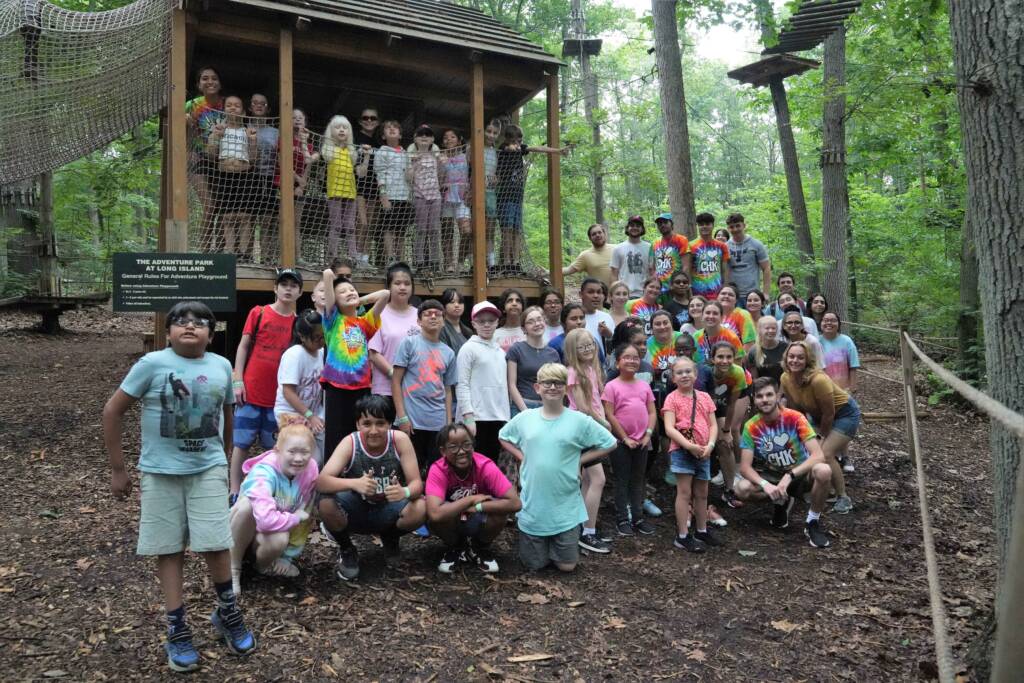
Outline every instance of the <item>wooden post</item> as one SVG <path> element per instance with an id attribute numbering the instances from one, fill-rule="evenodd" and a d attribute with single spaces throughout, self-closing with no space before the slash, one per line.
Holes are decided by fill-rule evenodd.
<path id="1" fill-rule="evenodd" d="M 170 89 L 168 103 L 167 143 L 169 147 L 170 213 L 166 227 L 166 251 L 174 253 L 188 252 L 188 193 L 187 160 L 188 144 L 185 113 L 187 82 L 187 66 L 186 13 L 181 7 L 173 9 L 170 69 Z"/>
<path id="2" fill-rule="evenodd" d="M 485 173 L 473 173 L 471 177 L 473 237 L 474 242 L 473 255 L 473 293 L 475 302 L 486 300 L 487 290 L 487 256 L 485 198 Z M 471 168 L 484 169 L 484 148 L 486 144 L 484 132 L 484 83 L 483 66 L 478 57 L 472 65 L 471 124 Z"/>
<path id="3" fill-rule="evenodd" d="M 40 275 L 39 292 L 42 296 L 56 297 L 60 295 L 59 280 L 53 212 L 53 172 L 44 172 L 39 175 L 40 195 L 38 222 L 40 247 L 39 252 Z M 55 334 L 59 329 L 59 323 L 56 329 L 46 331 Z"/>
<path id="4" fill-rule="evenodd" d="M 162 157 L 162 170 L 160 182 L 160 200 L 158 224 L 158 239 L 157 248 L 158 252 L 167 252 L 167 226 L 170 210 L 169 206 L 170 198 L 169 158 L 170 154 L 169 148 L 168 119 L 168 111 L 166 107 L 161 111 L 160 122 Z M 154 313 L 153 348 L 150 350 L 160 350 L 166 347 L 165 313 Z"/>
<path id="5" fill-rule="evenodd" d="M 916 394 L 914 386 L 913 361 L 913 353 L 906 342 L 904 326 L 899 326 L 900 357 L 902 369 L 904 392 L 904 397 L 906 409 L 906 424 L 908 444 L 908 450 L 912 463 L 916 464 L 918 455 L 912 432 L 912 412 L 916 410 Z"/>
<path id="6" fill-rule="evenodd" d="M 291 29 L 281 28 L 279 40 L 279 75 L 280 143 L 279 147 L 280 189 L 279 229 L 280 241 L 280 266 L 291 267 L 296 264 L 296 234 L 293 157 L 294 153 L 293 134 L 293 37 Z"/>
<path id="7" fill-rule="evenodd" d="M 1015 484 L 1015 503 L 1011 518 L 1009 545 L 1005 559 L 1005 570 L 996 602 L 996 632 L 991 682 L 1016 681 L 1024 664 L 1024 648 L 1020 647 L 1020 635 L 1024 626 L 1024 582 L 1020 574 L 1024 556 L 1024 467 L 1019 467 Z M 1018 440 L 1019 449 L 1024 453 L 1024 440 Z"/>
<path id="8" fill-rule="evenodd" d="M 560 154 L 548 154 L 548 202 L 549 266 L 550 278 L 553 288 L 560 292 L 563 292 L 561 213 L 560 180 Z M 560 148 L 558 72 L 547 74 L 547 118 L 548 146 L 555 148 Z"/>

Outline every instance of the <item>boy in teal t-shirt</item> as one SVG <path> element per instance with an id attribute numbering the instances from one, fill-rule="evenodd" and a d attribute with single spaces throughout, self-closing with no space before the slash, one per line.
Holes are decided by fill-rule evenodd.
<path id="1" fill-rule="evenodd" d="M 126 470 L 122 446 L 123 417 L 134 402 L 143 401 L 141 452 L 138 467 L 141 473 L 141 506 L 137 554 L 157 557 L 157 574 L 165 600 L 168 625 L 166 651 L 170 668 L 181 673 L 198 669 L 199 660 L 185 616 L 182 579 L 185 547 L 204 556 L 214 585 L 218 604 L 210 618 L 233 654 L 246 655 L 256 647 L 255 636 L 245 627 L 232 585 L 230 566 L 231 535 L 228 502 L 228 467 L 224 443 L 231 443 L 233 394 L 230 363 L 225 358 L 206 351 L 217 323 L 209 307 L 199 302 L 177 303 L 167 315 L 168 348 L 147 354 L 134 365 L 103 410 L 104 439 L 112 471 L 111 488 L 116 497 L 125 498 L 133 486 Z"/>
<path id="2" fill-rule="evenodd" d="M 595 462 L 613 449 L 617 442 L 610 432 L 586 414 L 566 409 L 563 403 L 567 382 L 567 369 L 560 364 L 548 362 L 539 369 L 535 388 L 542 400 L 542 407 L 520 412 L 500 430 L 499 437 L 503 446 L 521 462 L 522 508 L 518 515 L 520 559 L 529 570 L 537 572 L 552 561 L 559 570 L 572 572 L 579 560 L 579 525 L 588 519 L 579 483 L 580 466 Z"/>

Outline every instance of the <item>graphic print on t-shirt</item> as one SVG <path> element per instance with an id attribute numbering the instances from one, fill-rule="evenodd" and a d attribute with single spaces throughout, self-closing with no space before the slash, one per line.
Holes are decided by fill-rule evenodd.
<path id="1" fill-rule="evenodd" d="M 798 412 L 782 408 L 778 421 L 768 422 L 760 415 L 748 421 L 744 427 L 741 439 L 741 449 L 753 449 L 755 459 L 765 464 L 769 469 L 784 472 L 805 461 L 809 455 L 804 443 L 816 435 L 804 417 Z"/>
<path id="2" fill-rule="evenodd" d="M 223 387 L 210 385 L 207 375 L 198 375 L 188 384 L 172 372 L 168 372 L 159 380 L 161 413 L 160 420 L 160 437 L 183 440 L 178 449 L 187 452 L 200 452 L 206 449 L 205 439 L 218 436 L 224 398 Z"/>
<path id="3" fill-rule="evenodd" d="M 717 298 L 718 291 L 723 287 L 721 269 L 723 264 L 729 257 L 728 249 L 725 244 L 714 240 L 706 242 L 700 239 L 690 248 L 693 255 L 693 275 L 691 285 L 692 292 L 712 299 Z"/>

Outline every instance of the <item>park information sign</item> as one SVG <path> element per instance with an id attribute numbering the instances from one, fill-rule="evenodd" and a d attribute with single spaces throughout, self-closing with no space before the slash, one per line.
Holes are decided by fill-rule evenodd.
<path id="1" fill-rule="evenodd" d="M 231 254 L 150 253 L 115 253 L 113 257 L 113 311 L 118 312 L 166 312 L 178 301 L 194 300 L 203 302 L 216 312 L 233 312 L 236 307 L 236 256 Z"/>

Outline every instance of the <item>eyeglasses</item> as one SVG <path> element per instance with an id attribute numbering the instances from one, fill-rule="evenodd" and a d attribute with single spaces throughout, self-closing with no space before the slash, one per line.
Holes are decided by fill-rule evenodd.
<path id="1" fill-rule="evenodd" d="M 591 351 L 596 349 L 596 346 L 593 344 L 583 344 L 577 347 L 579 351 Z"/>
<path id="2" fill-rule="evenodd" d="M 443 317 L 443 312 L 435 309 L 430 309 L 432 310 L 427 310 L 422 313 L 422 317 L 431 318 Z"/>
<path id="3" fill-rule="evenodd" d="M 444 449 L 446 453 L 456 454 L 466 452 L 472 453 L 474 446 L 472 441 L 468 441 L 457 444 L 450 443 L 445 445 Z"/>
<path id="4" fill-rule="evenodd" d="M 361 116 L 361 120 L 368 121 L 374 121 L 378 120 L 378 116 L 369 116 L 363 115 L 365 116 Z"/>
<path id="5" fill-rule="evenodd" d="M 561 381 L 555 380 L 547 380 L 539 382 L 540 386 L 546 389 L 554 389 L 563 387 L 567 384 Z"/>
<path id="6" fill-rule="evenodd" d="M 802 327 L 803 325 L 802 321 L 797 321 L 793 320 L 795 321 L 787 321 L 783 324 L 786 326 L 793 326 Z"/>
<path id="7" fill-rule="evenodd" d="M 171 319 L 171 324 L 175 326 L 184 327 L 192 326 L 198 329 L 205 329 L 211 327 L 211 320 L 206 318 L 196 318 L 183 316 L 179 316 Z"/>

